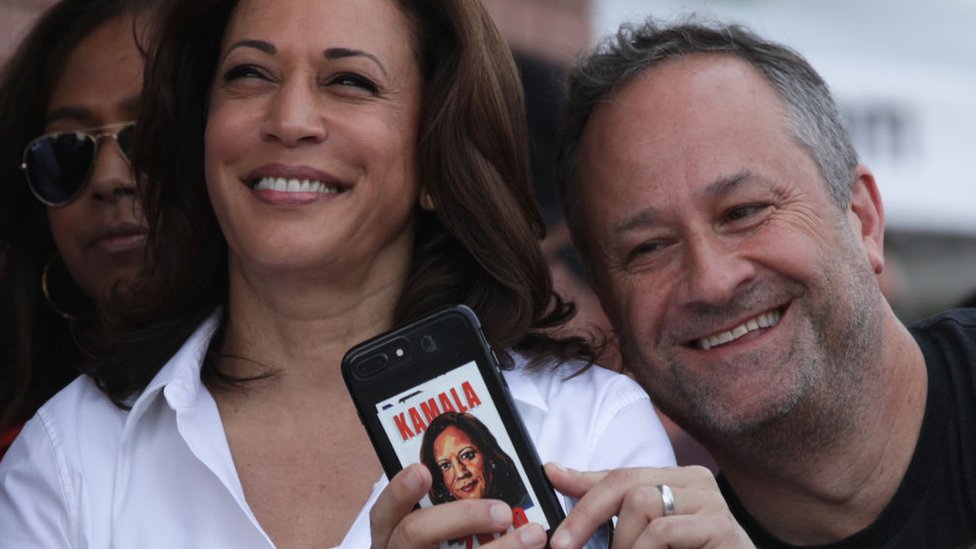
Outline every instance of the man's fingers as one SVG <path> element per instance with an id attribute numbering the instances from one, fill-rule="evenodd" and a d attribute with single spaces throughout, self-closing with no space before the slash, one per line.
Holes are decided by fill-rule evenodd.
<path id="1" fill-rule="evenodd" d="M 584 472 L 565 468 L 551 462 L 545 465 L 545 473 L 555 488 L 567 496 L 578 498 L 611 476 L 611 480 L 634 484 L 658 485 L 663 483 L 706 490 L 716 490 L 717 486 L 713 473 L 705 467 L 695 466 L 652 468 L 632 468 L 607 471 Z"/>
<path id="2" fill-rule="evenodd" d="M 639 469 L 619 469 L 608 472 L 592 473 L 569 472 L 559 471 L 559 481 L 551 477 L 554 486 L 562 492 L 561 486 L 571 489 L 577 489 L 589 486 L 554 534 L 551 545 L 555 549 L 576 549 L 583 546 L 596 530 L 600 528 L 619 512 L 628 493 L 632 488 L 644 485 L 644 477 L 649 470 Z"/>
<path id="3" fill-rule="evenodd" d="M 614 547 L 641 547 L 646 545 L 646 532 L 653 521 L 654 525 L 651 529 L 665 526 L 674 518 L 679 516 L 684 517 L 697 516 L 699 521 L 703 517 L 709 517 L 707 521 L 701 521 L 703 531 L 716 528 L 712 517 L 724 512 L 731 518 L 720 495 L 715 492 L 669 486 L 673 497 L 674 511 L 673 515 L 665 515 L 665 508 L 660 487 L 643 485 L 635 487 L 627 491 L 619 514 L 614 536 Z"/>
<path id="4" fill-rule="evenodd" d="M 563 494 L 572 497 L 577 498 L 581 497 L 594 486 L 604 479 L 608 472 L 604 471 L 594 472 L 583 472 L 564 468 L 551 462 L 544 465 L 545 472 L 550 481 L 557 490 Z"/>
<path id="5" fill-rule="evenodd" d="M 704 547 L 711 547 L 723 549 L 755 549 L 754 545 L 738 524 L 730 516 L 724 519 L 711 515 L 676 515 L 654 520 L 634 542 L 630 547 L 641 548 L 698 549 Z"/>
<path id="6" fill-rule="evenodd" d="M 612 470 L 607 472 L 587 473 L 563 469 L 548 463 L 546 472 L 554 486 L 564 494 L 580 498 L 553 536 L 552 545 L 553 549 L 576 549 L 583 546 L 592 534 L 612 517 L 618 516 L 614 547 L 625 547 L 638 544 L 647 527 L 654 519 L 664 516 L 664 498 L 660 486 L 667 485 L 673 500 L 675 514 L 693 514 L 717 508 L 727 510 L 712 473 L 703 467 L 640 468 Z"/>
<path id="7" fill-rule="evenodd" d="M 636 541 L 646 529 L 654 515 L 652 509 L 656 506 L 661 508 L 661 503 L 654 500 L 660 499 L 658 490 L 651 486 L 640 486 L 628 491 L 618 515 L 618 519 L 613 538 L 613 547 L 633 547 Z"/>

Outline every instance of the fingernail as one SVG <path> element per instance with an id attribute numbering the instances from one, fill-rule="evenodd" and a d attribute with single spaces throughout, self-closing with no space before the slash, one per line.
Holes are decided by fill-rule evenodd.
<path id="1" fill-rule="evenodd" d="M 549 462 L 549 464 L 550 464 L 558 470 L 562 472 L 566 472 L 567 470 L 566 468 L 555 462 Z"/>
<path id="2" fill-rule="evenodd" d="M 405 479 L 405 483 L 408 488 L 412 490 L 416 490 L 421 488 L 423 484 L 423 478 L 419 471 L 416 467 L 413 467 L 408 473 Z"/>
<path id="3" fill-rule="evenodd" d="M 519 529 L 519 539 L 523 545 L 530 547 L 541 547 L 545 544 L 546 538 L 545 532 L 541 530 L 541 528 L 530 525 L 527 525 Z"/>
<path id="4" fill-rule="evenodd" d="M 507 505 L 500 503 L 496 504 L 493 504 L 490 509 L 490 513 L 493 521 L 500 523 L 508 524 L 512 518 L 512 511 Z"/>
<path id="5" fill-rule="evenodd" d="M 569 531 L 564 529 L 556 532 L 553 536 L 551 540 L 551 546 L 556 549 L 564 548 L 569 547 L 572 541 L 572 536 Z"/>

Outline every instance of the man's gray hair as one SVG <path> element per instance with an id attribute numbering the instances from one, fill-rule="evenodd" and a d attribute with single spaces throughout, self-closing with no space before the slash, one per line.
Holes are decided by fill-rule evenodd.
<path id="1" fill-rule="evenodd" d="M 694 54 L 718 54 L 734 56 L 752 65 L 762 74 L 785 105 L 787 113 L 787 129 L 796 142 L 807 149 L 818 166 L 837 205 L 845 209 L 849 201 L 858 159 L 826 83 L 802 56 L 789 47 L 764 39 L 742 26 L 713 24 L 697 21 L 689 21 L 671 25 L 661 25 L 651 19 L 638 26 L 624 24 L 617 33 L 607 38 L 575 66 L 569 80 L 569 93 L 557 168 L 557 179 L 568 224 L 575 237 L 580 229 L 578 183 L 575 172 L 577 149 L 584 129 L 593 110 L 634 77 L 647 69 L 672 59 Z M 586 247 L 584 239 L 574 238 L 578 246 Z"/>

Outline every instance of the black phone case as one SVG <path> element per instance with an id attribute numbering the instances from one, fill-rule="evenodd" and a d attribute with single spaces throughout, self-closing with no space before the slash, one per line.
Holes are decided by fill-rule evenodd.
<path id="1" fill-rule="evenodd" d="M 458 305 L 447 308 L 357 345 L 346 353 L 341 366 L 344 380 L 387 476 L 391 478 L 406 465 L 422 461 L 415 449 L 419 438 L 454 420 L 478 424 L 496 437 L 485 444 L 496 451 L 506 446 L 514 450 L 511 459 L 521 464 L 523 485 L 526 479 L 530 506 L 518 507 L 509 500 L 515 513 L 515 524 L 530 520 L 538 522 L 538 511 L 530 511 L 534 505 L 543 512 L 550 535 L 564 517 L 562 507 L 544 474 L 542 464 L 515 408 L 493 352 L 482 333 L 476 315 L 466 306 Z M 494 477 L 482 476 L 485 485 L 502 485 L 499 463 L 505 460 L 500 456 L 490 468 Z M 422 504 L 437 504 L 435 496 L 453 497 L 446 486 L 439 492 L 434 489 Z M 479 450 L 483 461 L 488 461 L 490 452 Z M 442 544 L 442 547 L 465 547 L 463 539 L 458 545 Z M 440 473 L 430 465 L 432 476 Z M 420 438 L 421 448 L 427 443 Z"/>

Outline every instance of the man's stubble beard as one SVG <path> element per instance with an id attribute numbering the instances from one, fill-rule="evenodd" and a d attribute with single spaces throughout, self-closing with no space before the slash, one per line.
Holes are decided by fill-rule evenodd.
<path id="1" fill-rule="evenodd" d="M 800 363 L 795 375 L 787 376 L 792 385 L 783 393 L 776 394 L 751 413 L 737 409 L 726 399 L 715 396 L 723 388 L 717 383 L 703 383 L 673 358 L 659 357 L 669 379 L 653 379 L 655 369 L 643 366 L 646 362 L 625 336 L 621 338 L 621 351 L 624 362 L 669 417 L 705 446 L 721 462 L 773 466 L 802 460 L 857 436 L 857 428 L 873 393 L 867 385 L 879 383 L 876 360 L 881 345 L 883 326 L 882 298 L 873 272 L 861 256 L 855 255 L 856 245 L 849 241 L 837 249 L 843 256 L 833 260 L 821 279 L 821 288 L 836 288 L 843 291 L 823 295 L 817 304 L 802 297 L 793 302 L 788 312 L 805 320 L 807 337 L 793 339 L 794 345 L 785 356 L 783 366 Z"/>

